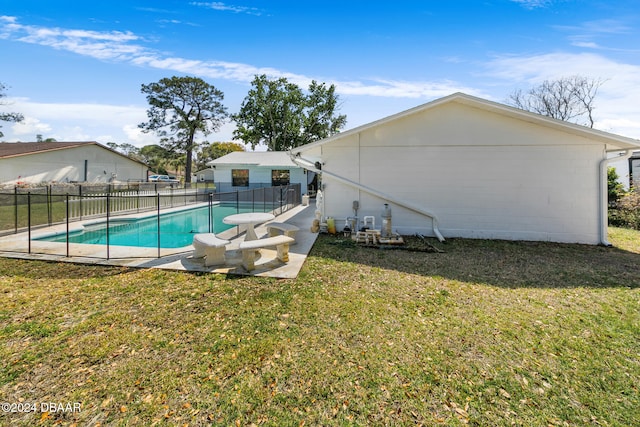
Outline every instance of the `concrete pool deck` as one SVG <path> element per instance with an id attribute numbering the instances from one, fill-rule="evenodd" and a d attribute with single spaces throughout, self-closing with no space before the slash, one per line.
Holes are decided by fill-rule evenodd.
<path id="1" fill-rule="evenodd" d="M 66 256 L 66 243 L 58 243 L 32 240 L 36 237 L 66 230 L 66 225 L 59 225 L 32 231 L 31 250 L 28 254 L 29 245 L 26 232 L 0 237 L 0 257 L 75 263 L 83 264 L 145 268 L 155 268 L 188 271 L 281 278 L 296 278 L 317 237 L 317 233 L 311 233 L 310 229 L 315 215 L 315 204 L 307 206 L 299 205 L 276 217 L 274 222 L 285 222 L 299 227 L 295 244 L 289 247 L 289 262 L 285 264 L 277 260 L 275 249 L 260 249 L 260 255 L 255 264 L 256 269 L 248 273 L 242 266 L 242 254 L 237 248 L 244 239 L 244 230 L 238 226 L 215 235 L 231 241 L 227 248 L 226 256 L 227 262 L 224 266 L 206 267 L 203 259 L 192 258 L 193 249 L 191 245 L 182 248 L 170 249 L 160 249 L 160 256 L 158 259 L 158 249 L 120 246 L 110 246 L 108 259 L 105 245 L 69 244 L 69 257 Z M 261 238 L 267 235 L 266 223 L 255 227 L 256 235 Z"/>

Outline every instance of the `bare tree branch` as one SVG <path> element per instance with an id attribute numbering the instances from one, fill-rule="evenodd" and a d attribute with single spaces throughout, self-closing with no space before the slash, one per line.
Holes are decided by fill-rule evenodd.
<path id="1" fill-rule="evenodd" d="M 595 108 L 595 98 L 600 87 L 605 81 L 601 79 L 596 79 L 575 75 L 568 77 L 563 77 L 556 80 L 546 80 L 538 86 L 532 88 L 526 93 L 519 89 L 510 94 L 507 103 L 521 109 L 565 121 L 569 121 L 586 125 L 593 128 L 594 122 L 593 112 Z"/>

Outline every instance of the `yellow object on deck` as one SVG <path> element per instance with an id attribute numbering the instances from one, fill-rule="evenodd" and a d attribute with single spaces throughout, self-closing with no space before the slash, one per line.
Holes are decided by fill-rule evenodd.
<path id="1" fill-rule="evenodd" d="M 327 219 L 328 231 L 331 234 L 335 234 L 336 232 L 335 219 L 330 217 Z"/>

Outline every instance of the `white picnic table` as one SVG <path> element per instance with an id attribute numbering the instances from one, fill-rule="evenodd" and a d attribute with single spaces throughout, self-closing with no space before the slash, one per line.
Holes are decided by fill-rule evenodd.
<path id="1" fill-rule="evenodd" d="M 249 213 L 234 214 L 223 218 L 223 223 L 231 225 L 246 225 L 247 227 L 244 241 L 258 240 L 254 227 L 259 224 L 275 219 L 274 215 L 270 213 L 256 212 Z"/>

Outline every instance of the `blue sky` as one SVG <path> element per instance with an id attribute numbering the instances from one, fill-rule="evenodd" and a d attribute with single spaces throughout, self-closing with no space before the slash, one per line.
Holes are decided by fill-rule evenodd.
<path id="1" fill-rule="evenodd" d="M 34 141 L 37 134 L 63 141 L 91 140 L 144 145 L 158 142 L 154 134 L 142 134 L 136 126 L 146 119 L 147 102 L 139 87 L 175 75 L 199 76 L 225 93 L 224 103 L 231 112 L 237 112 L 255 74 L 285 77 L 306 89 L 311 79 L 336 85 L 348 121 L 346 130 L 459 91 L 503 103 L 515 89 L 527 89 L 547 79 L 577 74 L 604 81 L 596 100 L 596 128 L 640 139 L 640 1 L 602 0 L 355 1 L 305 1 L 227 0 L 218 2 L 179 0 L 114 0 L 107 2 L 21 0 L 0 0 L 0 81 L 9 87 L 2 111 L 22 112 L 26 118 L 22 124 L 1 123 L 5 141 Z M 233 122 L 205 138 L 210 141 L 231 141 Z"/>

